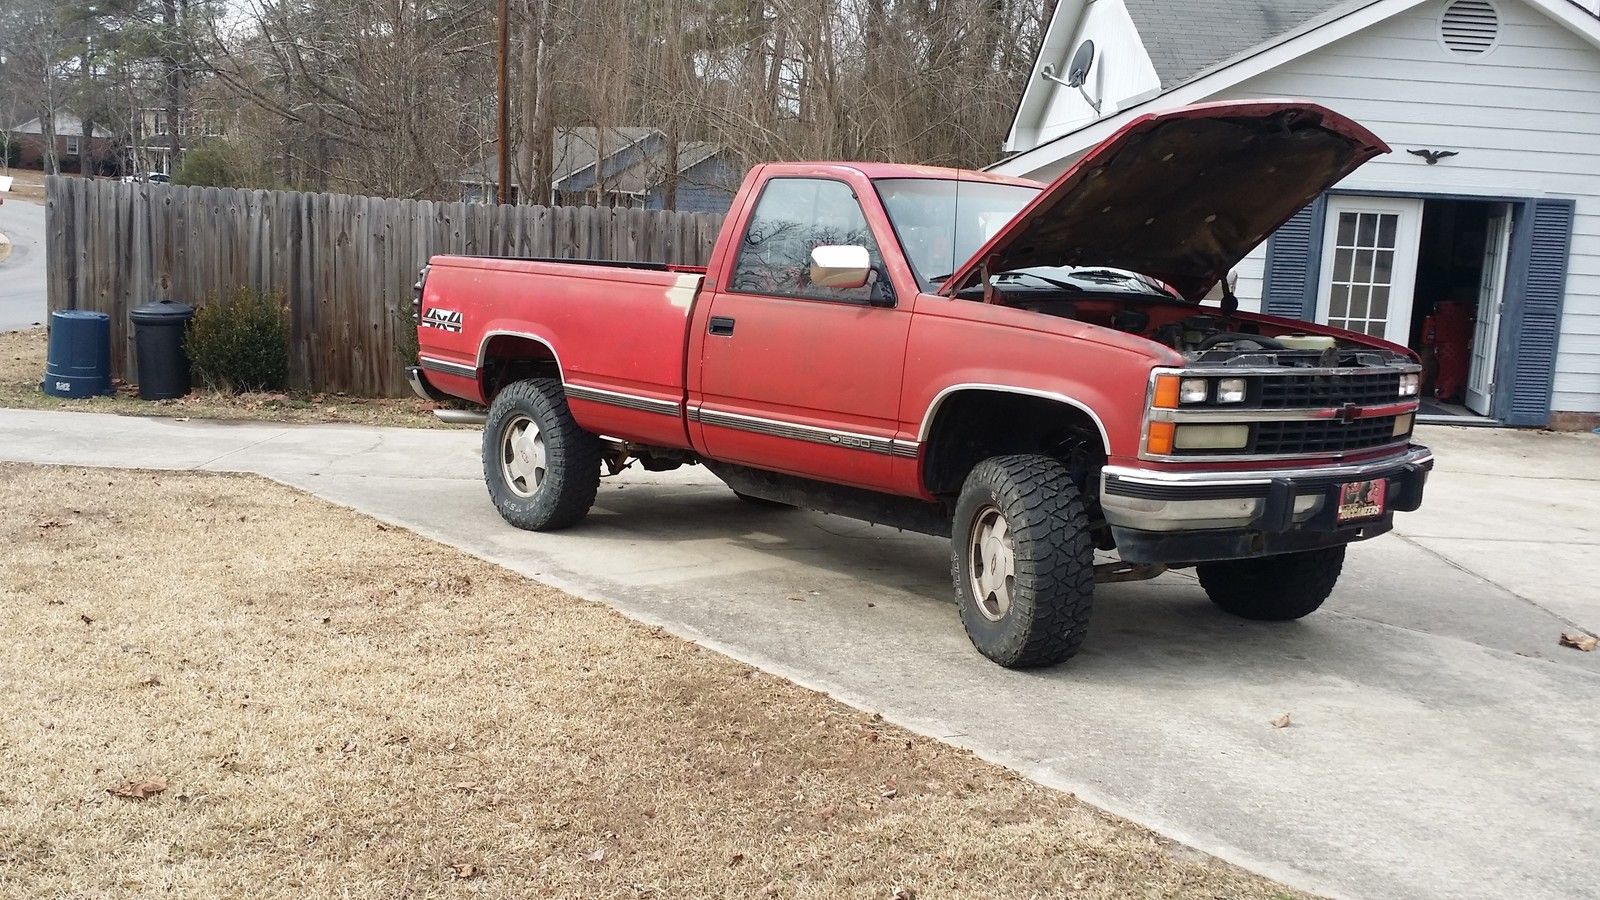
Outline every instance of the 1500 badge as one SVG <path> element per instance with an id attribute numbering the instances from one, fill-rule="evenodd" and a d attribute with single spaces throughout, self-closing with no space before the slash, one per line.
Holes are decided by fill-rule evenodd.
<path id="1" fill-rule="evenodd" d="M 438 329 L 453 333 L 462 332 L 463 318 L 461 311 L 433 307 L 424 311 L 420 320 L 420 326 Z"/>

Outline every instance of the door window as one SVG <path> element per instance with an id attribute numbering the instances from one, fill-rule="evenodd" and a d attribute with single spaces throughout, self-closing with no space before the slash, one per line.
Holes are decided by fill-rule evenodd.
<path id="1" fill-rule="evenodd" d="M 1404 345 L 1409 342 L 1412 304 L 1421 226 L 1422 200 L 1403 198 L 1334 197 L 1329 199 L 1318 300 L 1318 321 Z"/>
<path id="2" fill-rule="evenodd" d="M 843 182 L 824 179 L 779 178 L 768 181 L 748 222 L 738 250 L 730 291 L 823 300 L 864 303 L 876 292 L 887 290 L 878 247 L 852 189 Z M 859 245 L 867 248 L 873 269 L 867 285 L 846 290 L 810 283 L 810 251 L 822 245 Z"/>
<path id="3" fill-rule="evenodd" d="M 1398 213 L 1339 211 L 1328 318 L 1330 325 L 1382 337 L 1389 317 L 1390 294 L 1393 282 Z"/>

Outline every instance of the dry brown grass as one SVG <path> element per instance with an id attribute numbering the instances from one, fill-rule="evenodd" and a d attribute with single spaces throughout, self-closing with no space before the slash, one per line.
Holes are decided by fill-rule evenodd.
<path id="1" fill-rule="evenodd" d="M 13 176 L 13 183 L 10 191 L 5 196 L 9 199 L 26 198 L 41 201 L 45 200 L 44 174 L 38 171 L 13 168 L 2 173 Z"/>
<path id="2" fill-rule="evenodd" d="M 233 420 L 257 420 L 310 423 L 338 422 L 407 427 L 458 427 L 444 425 L 431 413 L 435 405 L 413 398 L 361 398 L 299 392 L 230 395 L 199 389 L 177 400 L 145 401 L 138 398 L 136 388 L 120 383 L 114 396 L 64 400 L 39 391 L 47 354 L 46 332 L 43 328 L 18 332 L 0 333 L 0 407 Z"/>
<path id="3" fill-rule="evenodd" d="M 1290 892 L 930 739 L 920 738 L 817 694 L 401 530 L 254 477 L 0 466 L 0 618 L 6 635 L 0 665 L 6 707 L 0 747 L 0 896 L 272 898 L 529 897 L 890 897 L 901 886 L 921 897 L 1282 897 Z M 149 800 L 118 799 L 108 788 L 161 777 L 169 787 Z"/>

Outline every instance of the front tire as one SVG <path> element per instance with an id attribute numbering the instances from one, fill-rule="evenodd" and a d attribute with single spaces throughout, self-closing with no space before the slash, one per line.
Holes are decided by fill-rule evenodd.
<path id="1" fill-rule="evenodd" d="M 572 417 L 559 380 L 542 378 L 515 382 L 502 389 L 492 402 L 483 431 L 483 466 L 488 491 L 500 515 L 512 525 L 526 530 L 547 531 L 570 527 L 583 519 L 596 499 L 600 475 L 601 446 L 597 437 L 582 429 Z"/>
<path id="2" fill-rule="evenodd" d="M 1228 613 L 1247 619 L 1262 621 L 1285 621 L 1301 618 L 1317 610 L 1331 593 L 1341 573 L 1346 547 L 1341 545 L 1336 547 L 1249 559 L 1205 563 L 1196 566 L 1197 577 L 1213 603 Z"/>
<path id="3" fill-rule="evenodd" d="M 1087 633 L 1094 589 L 1093 546 L 1083 502 L 1064 465 L 1050 457 L 1018 454 L 984 460 L 969 473 L 957 503 L 952 532 L 952 575 L 962 621 L 974 646 L 988 658 L 1008 668 L 1046 667 L 1066 660 L 1078 651 Z"/>

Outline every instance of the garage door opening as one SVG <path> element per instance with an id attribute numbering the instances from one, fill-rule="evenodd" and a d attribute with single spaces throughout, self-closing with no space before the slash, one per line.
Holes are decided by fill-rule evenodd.
<path id="1" fill-rule="evenodd" d="M 1407 344 L 1421 356 L 1424 368 L 1423 414 L 1464 418 L 1493 417 L 1492 400 L 1496 344 L 1504 296 L 1511 229 L 1510 204 L 1467 200 L 1428 200 L 1424 204 Z"/>

